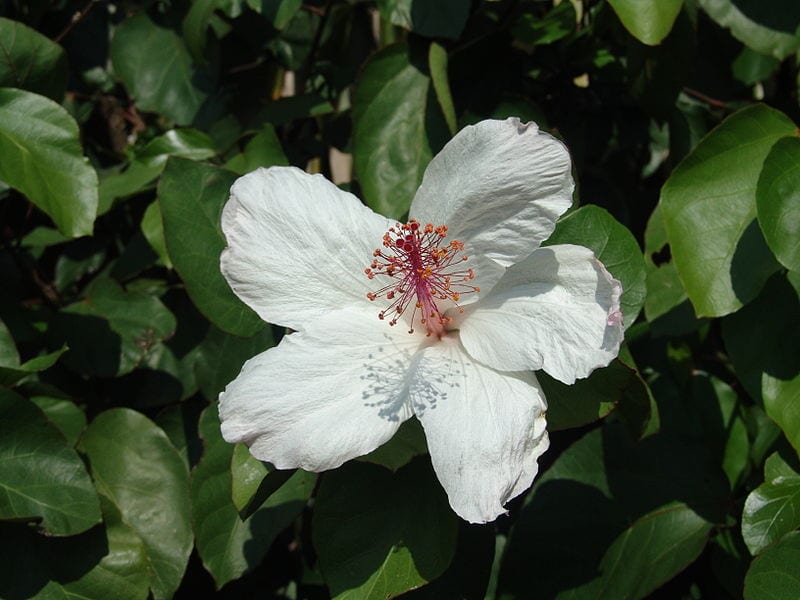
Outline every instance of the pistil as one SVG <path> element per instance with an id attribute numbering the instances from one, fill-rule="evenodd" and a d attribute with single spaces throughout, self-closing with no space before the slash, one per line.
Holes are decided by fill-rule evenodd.
<path id="1" fill-rule="evenodd" d="M 425 327 L 428 335 L 443 336 L 453 318 L 445 315 L 446 309 L 440 308 L 440 302 L 450 302 L 461 313 L 464 309 L 459 304 L 460 298 L 466 294 L 478 292 L 479 288 L 468 283 L 475 278 L 473 270 L 463 265 L 469 258 L 464 252 L 464 244 L 457 239 L 446 243 L 447 229 L 446 225 L 436 226 L 430 223 L 423 225 L 411 218 L 406 224 L 396 223 L 383 237 L 382 247 L 373 251 L 373 261 L 364 272 L 370 280 L 380 276 L 392 278 L 392 282 L 374 292 L 368 292 L 367 297 L 372 301 L 382 297 L 391 301 L 390 305 L 378 313 L 379 320 L 388 320 L 389 325 L 395 326 L 403 314 L 412 306 L 409 333 L 413 333 L 416 321 Z"/>

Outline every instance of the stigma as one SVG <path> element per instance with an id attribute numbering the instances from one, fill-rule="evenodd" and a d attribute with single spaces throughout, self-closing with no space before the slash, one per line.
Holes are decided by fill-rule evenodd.
<path id="1" fill-rule="evenodd" d="M 436 226 L 430 223 L 423 225 L 412 218 L 406 224 L 397 223 L 384 234 L 382 246 L 374 251 L 372 263 L 363 271 L 370 280 L 377 278 L 388 278 L 392 281 L 376 291 L 367 293 L 367 298 L 372 301 L 382 297 L 392 302 L 377 314 L 380 320 L 388 320 L 389 325 L 395 326 L 402 316 L 411 310 L 409 333 L 414 333 L 417 322 L 424 327 L 428 336 L 434 335 L 441 338 L 454 319 L 444 314 L 452 308 L 463 313 L 464 309 L 458 304 L 461 297 L 467 294 L 479 292 L 479 288 L 470 284 L 475 277 L 474 271 L 464 264 L 470 259 L 464 252 L 464 244 L 458 240 L 446 241 L 448 228 L 444 225 Z"/>

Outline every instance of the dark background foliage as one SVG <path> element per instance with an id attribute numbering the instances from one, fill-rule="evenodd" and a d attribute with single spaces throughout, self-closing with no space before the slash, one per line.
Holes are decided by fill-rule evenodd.
<path id="1" fill-rule="evenodd" d="M 0 598 L 190 598 L 206 592 L 229 598 L 345 599 L 706 598 L 800 598 L 800 274 L 800 144 L 797 136 L 800 5 L 793 0 L 376 0 L 185 0 L 167 1 L 3 0 L 0 11 Z M 384 448 L 324 475 L 277 471 L 221 439 L 215 399 L 246 359 L 277 343 L 285 332 L 264 323 L 232 294 L 219 272 L 220 213 L 234 178 L 259 166 L 292 165 L 324 174 L 383 214 L 402 219 L 430 158 L 462 127 L 484 118 L 531 119 L 566 142 L 574 159 L 576 202 L 549 242 L 588 245 L 623 284 L 626 343 L 617 361 L 569 387 L 542 375 L 552 442 L 534 487 L 492 525 L 468 525 L 454 516 L 432 472 L 419 426 L 412 420 Z"/>

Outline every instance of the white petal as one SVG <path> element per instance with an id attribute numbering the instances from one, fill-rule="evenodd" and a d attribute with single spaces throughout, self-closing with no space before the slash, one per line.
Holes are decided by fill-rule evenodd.
<path id="1" fill-rule="evenodd" d="M 448 237 L 464 241 L 467 255 L 484 255 L 505 268 L 525 258 L 552 234 L 556 220 L 571 206 L 574 184 L 571 174 L 571 161 L 566 147 L 547 133 L 540 132 L 536 123 L 522 124 L 516 117 L 504 121 L 487 120 L 461 130 L 429 164 L 410 210 L 410 216 L 422 222 L 448 226 Z"/>
<path id="2" fill-rule="evenodd" d="M 264 320 L 303 331 L 308 321 L 334 309 L 369 304 L 365 294 L 373 288 L 363 271 L 372 261 L 372 251 L 379 246 L 390 222 L 361 204 L 355 196 L 339 189 L 321 175 L 312 175 L 293 167 L 275 167 L 254 171 L 238 179 L 231 188 L 231 197 L 223 209 L 222 226 L 228 245 L 221 255 L 221 269 L 233 291 Z"/>
<path id="3" fill-rule="evenodd" d="M 287 335 L 277 347 L 258 355 L 245 363 L 240 374 L 221 394 L 219 406 L 223 436 L 227 441 L 247 443 L 253 455 L 282 469 L 295 468 L 318 471 L 334 468 L 352 458 L 366 454 L 391 438 L 401 423 L 411 415 L 408 399 L 408 370 L 414 353 L 425 337 L 409 335 L 399 328 L 390 328 L 372 315 L 347 310 L 331 313 L 312 323 L 308 331 Z"/>
<path id="4" fill-rule="evenodd" d="M 537 250 L 526 260 L 510 268 L 488 296 L 466 310 L 458 324 L 462 341 L 467 351 L 476 359 L 496 369 L 514 371 L 530 369 L 543 369 L 551 376 L 565 383 L 573 383 L 575 379 L 588 376 L 594 369 L 607 365 L 617 354 L 624 335 L 619 302 L 621 286 L 586 247 L 569 245 L 557 245 Z"/>
<path id="5" fill-rule="evenodd" d="M 454 336 L 445 338 L 418 353 L 410 390 L 413 407 L 424 428 L 433 466 L 455 512 L 469 522 L 480 523 L 491 521 L 505 512 L 503 505 L 530 487 L 538 470 L 537 459 L 549 445 L 545 424 L 545 401 L 533 373 L 500 373 L 471 360 Z"/>

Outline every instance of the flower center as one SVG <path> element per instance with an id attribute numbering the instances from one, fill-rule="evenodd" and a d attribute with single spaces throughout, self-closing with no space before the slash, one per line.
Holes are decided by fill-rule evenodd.
<path id="1" fill-rule="evenodd" d="M 426 327 L 427 335 L 442 336 L 453 318 L 444 315 L 437 302 L 449 300 L 463 313 L 458 303 L 461 295 L 480 291 L 478 287 L 468 284 L 475 276 L 473 270 L 463 268 L 463 263 L 469 259 L 463 252 L 464 244 L 456 239 L 446 243 L 447 227 L 443 225 L 436 227 L 432 224 L 422 225 L 413 218 L 405 224 L 398 223 L 384 234 L 382 247 L 373 252 L 374 260 L 364 272 L 371 281 L 377 276 L 390 277 L 393 281 L 375 292 L 366 295 L 372 302 L 381 296 L 393 302 L 378 314 L 381 321 L 388 317 L 390 326 L 396 325 L 400 316 L 413 304 L 409 333 L 414 333 L 414 325 L 417 320 Z"/>

